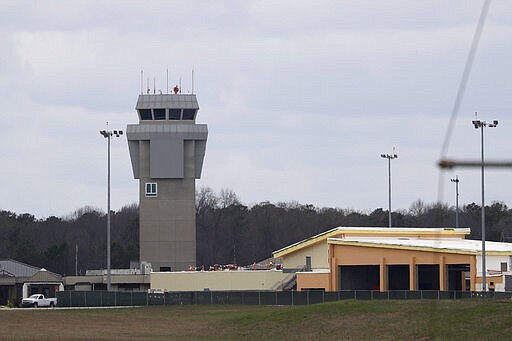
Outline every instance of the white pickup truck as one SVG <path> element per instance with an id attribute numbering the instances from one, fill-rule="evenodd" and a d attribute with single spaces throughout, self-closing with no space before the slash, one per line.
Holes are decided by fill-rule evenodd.
<path id="1" fill-rule="evenodd" d="M 55 307 L 57 304 L 57 298 L 47 298 L 42 294 L 34 294 L 27 298 L 22 299 L 22 307 L 35 307 L 33 308 L 42 307 Z"/>

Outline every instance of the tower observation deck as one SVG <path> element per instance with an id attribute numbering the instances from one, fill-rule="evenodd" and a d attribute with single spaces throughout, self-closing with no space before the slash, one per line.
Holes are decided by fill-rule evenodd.
<path id="1" fill-rule="evenodd" d="M 139 124 L 128 125 L 126 131 L 134 178 L 139 180 L 139 229 L 140 261 L 151 262 L 154 271 L 175 271 L 186 270 L 190 265 L 195 266 L 196 260 L 195 180 L 201 176 L 208 132 L 206 124 L 196 124 L 195 121 L 199 108 L 195 94 L 148 94 L 139 96 L 136 107 L 139 118 Z"/>

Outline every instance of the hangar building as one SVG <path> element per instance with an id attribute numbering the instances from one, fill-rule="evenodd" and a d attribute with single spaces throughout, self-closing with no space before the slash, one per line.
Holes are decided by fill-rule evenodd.
<path id="1" fill-rule="evenodd" d="M 463 290 L 478 291 L 482 289 L 481 262 L 482 257 L 481 241 L 464 239 L 470 234 L 470 228 L 386 228 L 364 227 L 337 227 L 274 252 L 273 257 L 281 259 L 284 270 L 297 270 L 297 290 L 319 289 L 327 291 L 350 290 Z M 504 291 L 512 291 L 512 243 L 486 242 L 487 284 L 489 290 Z"/>
<path id="2" fill-rule="evenodd" d="M 0 259 L 0 305 L 17 304 L 24 298 L 36 293 L 42 293 L 49 297 L 55 297 L 56 292 L 64 290 L 63 280 L 60 275 L 49 271 L 43 268 L 36 267 L 17 261 L 10 259 Z"/>

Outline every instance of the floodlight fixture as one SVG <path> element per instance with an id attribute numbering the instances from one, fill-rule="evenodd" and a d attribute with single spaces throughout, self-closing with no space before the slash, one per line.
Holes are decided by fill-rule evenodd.
<path id="1" fill-rule="evenodd" d="M 397 154 L 381 154 L 381 157 L 384 158 L 390 159 L 394 159 L 398 158 Z"/>

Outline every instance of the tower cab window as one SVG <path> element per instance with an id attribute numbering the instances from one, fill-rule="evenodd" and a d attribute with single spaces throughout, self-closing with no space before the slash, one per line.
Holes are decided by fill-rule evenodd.
<path id="1" fill-rule="evenodd" d="M 197 110 L 193 109 L 183 109 L 183 120 L 194 120 L 195 112 Z"/>
<path id="2" fill-rule="evenodd" d="M 157 184 L 155 183 L 146 183 L 145 186 L 145 196 L 148 197 L 157 197 Z"/>
<path id="3" fill-rule="evenodd" d="M 151 109 L 139 109 L 139 113 L 141 121 L 142 120 L 152 120 L 152 116 Z"/>
<path id="4" fill-rule="evenodd" d="M 169 120 L 180 120 L 181 118 L 181 109 L 169 109 Z"/>
<path id="5" fill-rule="evenodd" d="M 167 110 L 163 109 L 153 109 L 153 113 L 155 121 L 156 120 L 164 120 L 166 119 L 166 115 L 165 111 Z"/>

